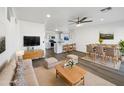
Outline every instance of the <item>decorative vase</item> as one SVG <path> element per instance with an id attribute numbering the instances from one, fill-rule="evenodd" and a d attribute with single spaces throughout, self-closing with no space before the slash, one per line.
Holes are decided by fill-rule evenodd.
<path id="1" fill-rule="evenodd" d="M 73 67 L 73 65 L 70 65 L 69 68 L 72 69 Z"/>
<path id="2" fill-rule="evenodd" d="M 69 59 L 69 61 L 68 59 L 64 65 L 64 68 L 69 67 L 67 68 L 72 69 L 75 64 L 75 62 L 71 59 Z"/>
<path id="3" fill-rule="evenodd" d="M 99 39 L 99 43 L 102 44 L 103 43 L 103 39 Z"/>

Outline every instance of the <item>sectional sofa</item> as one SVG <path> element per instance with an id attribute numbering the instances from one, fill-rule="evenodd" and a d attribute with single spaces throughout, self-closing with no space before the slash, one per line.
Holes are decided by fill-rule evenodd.
<path id="1" fill-rule="evenodd" d="M 22 85 L 29 86 L 35 86 L 39 85 L 32 65 L 32 60 L 29 59 L 21 61 L 22 62 L 17 62 L 15 58 L 10 59 L 12 60 L 6 62 L 5 64 L 0 67 L 0 86 L 9 86 L 13 85 L 18 86 L 24 86 Z M 22 66 L 20 70 L 19 66 L 19 64 L 23 64 L 24 65 L 20 65 L 21 67 Z"/>

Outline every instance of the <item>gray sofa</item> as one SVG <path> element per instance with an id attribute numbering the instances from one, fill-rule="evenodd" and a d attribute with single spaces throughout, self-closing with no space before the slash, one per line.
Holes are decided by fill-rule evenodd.
<path id="1" fill-rule="evenodd" d="M 1 67 L 0 76 L 0 86 L 9 86 L 12 84 L 10 84 L 12 81 L 15 75 L 17 64 L 16 66 L 16 62 L 15 58 L 12 58 L 9 62 L 5 62 L 7 63 L 5 64 Z M 32 60 L 28 59 L 30 60 L 25 60 L 23 61 L 24 67 L 23 74 L 24 72 L 24 78 L 26 82 L 26 85 L 29 86 L 35 86 L 39 85 L 34 71 L 32 64 Z"/>

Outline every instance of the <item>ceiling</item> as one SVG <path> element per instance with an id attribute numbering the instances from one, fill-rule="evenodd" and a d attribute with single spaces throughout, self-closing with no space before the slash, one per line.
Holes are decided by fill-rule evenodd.
<path id="1" fill-rule="evenodd" d="M 76 28 L 76 26 L 74 25 L 70 25 L 70 22 L 69 24 L 68 20 L 76 18 L 79 16 L 80 17 L 90 17 L 88 18 L 93 20 L 93 22 L 91 23 L 86 23 L 83 25 L 89 25 L 100 24 L 112 22 L 122 20 L 124 20 L 124 7 L 112 7 L 112 10 L 109 11 L 104 13 L 99 11 L 104 8 L 102 7 L 16 7 L 14 8 L 18 19 L 30 21 L 35 22 L 46 24 L 45 27 L 46 25 L 46 30 L 49 31 L 55 31 L 55 29 L 57 29 L 61 31 L 70 31 Z M 46 14 L 50 14 L 51 16 L 49 19 L 48 17 L 47 19 Z M 101 22 L 101 18 L 105 20 L 103 20 Z"/>

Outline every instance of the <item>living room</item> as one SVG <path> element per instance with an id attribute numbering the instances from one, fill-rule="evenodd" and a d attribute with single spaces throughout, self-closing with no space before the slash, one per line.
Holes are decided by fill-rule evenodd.
<path id="1" fill-rule="evenodd" d="M 3 86 L 10 86 L 8 85 L 17 86 L 62 86 L 66 86 L 70 85 L 75 86 L 75 85 L 84 86 L 113 86 L 124 85 L 124 75 L 123 50 L 123 45 L 124 35 L 123 28 L 124 30 L 124 12 L 123 14 L 124 8 L 122 7 L 0 7 L 0 27 L 1 31 L 0 38 L 0 85 Z M 95 52 L 87 51 L 87 45 L 92 45 L 103 46 L 110 46 L 117 45 L 116 50 L 120 53 L 116 56 L 106 56 L 106 52 L 103 48 L 104 55 L 96 52 L 97 48 L 91 48 Z M 107 38 L 100 36 L 105 34 Z M 21 68 L 22 72 L 19 69 L 22 64 L 23 68 Z M 118 60 L 112 60 L 116 57 Z M 108 35 L 113 36 L 108 38 Z M 24 77 L 19 79 L 19 76 Z M 102 42 L 100 41 L 102 38 Z"/>

